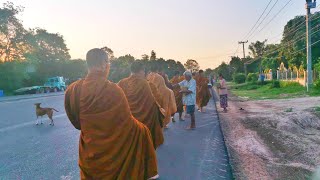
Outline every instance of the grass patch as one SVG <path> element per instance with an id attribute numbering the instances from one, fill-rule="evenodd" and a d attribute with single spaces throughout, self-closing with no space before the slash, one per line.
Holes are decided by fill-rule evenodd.
<path id="1" fill-rule="evenodd" d="M 320 112 L 320 106 L 318 106 L 313 109 L 317 112 Z"/>
<path id="2" fill-rule="evenodd" d="M 238 85 L 234 84 L 230 84 L 231 92 L 237 96 L 244 97 L 254 100 L 269 99 L 284 99 L 296 97 L 309 96 L 320 96 L 320 91 L 315 89 L 313 89 L 308 93 L 306 92 L 306 88 L 295 82 L 280 82 L 280 88 L 272 88 L 272 83 L 271 81 L 267 81 L 264 85 L 258 85 L 254 83 L 247 83 Z"/>
<path id="3" fill-rule="evenodd" d="M 285 112 L 293 112 L 293 108 L 289 108 L 284 111 Z"/>

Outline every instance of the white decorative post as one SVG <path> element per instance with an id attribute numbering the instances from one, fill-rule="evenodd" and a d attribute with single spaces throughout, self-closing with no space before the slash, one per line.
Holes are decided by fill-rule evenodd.
<path id="1" fill-rule="evenodd" d="M 304 70 L 304 82 L 305 86 L 308 85 L 307 82 L 308 84 L 307 79 L 307 72 L 308 71 Z"/>

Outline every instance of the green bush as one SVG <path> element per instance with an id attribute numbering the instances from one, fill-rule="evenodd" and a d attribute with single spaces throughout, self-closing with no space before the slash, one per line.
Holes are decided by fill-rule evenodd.
<path id="1" fill-rule="evenodd" d="M 280 86 L 281 88 L 290 87 L 301 87 L 302 85 L 297 82 L 283 81 L 280 82 Z"/>
<path id="2" fill-rule="evenodd" d="M 259 88 L 259 86 L 257 85 L 251 85 L 247 87 L 247 90 L 255 90 Z"/>
<path id="3" fill-rule="evenodd" d="M 280 88 L 281 86 L 280 85 L 280 81 L 276 80 L 273 80 L 271 84 L 270 88 Z"/>
<path id="4" fill-rule="evenodd" d="M 257 73 L 249 73 L 247 76 L 246 81 L 252 83 L 253 83 L 257 82 L 259 77 Z"/>
<path id="5" fill-rule="evenodd" d="M 320 79 L 314 82 L 314 88 L 318 90 L 320 90 Z"/>
<path id="6" fill-rule="evenodd" d="M 27 78 L 26 67 L 26 63 L 15 62 L 14 60 L 14 62 L 10 62 L 0 63 L 0 89 L 3 90 L 4 90 L 5 94 L 7 94 L 23 86 L 23 79 Z"/>
<path id="7" fill-rule="evenodd" d="M 239 74 L 235 74 L 233 77 L 233 81 L 238 84 L 245 83 L 246 79 L 246 78 L 245 74 L 241 73 L 237 73 Z"/>

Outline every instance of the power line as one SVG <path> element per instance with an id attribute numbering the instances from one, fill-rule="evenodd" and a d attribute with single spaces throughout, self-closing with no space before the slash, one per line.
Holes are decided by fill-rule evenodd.
<path id="1" fill-rule="evenodd" d="M 287 1 L 287 3 L 273 16 L 270 21 L 263 26 L 258 33 L 259 33 L 263 30 L 277 17 L 288 5 L 292 0 L 291 0 Z M 255 37 L 254 35 L 251 39 Z"/>
<path id="2" fill-rule="evenodd" d="M 294 44 L 299 41 L 303 39 L 305 39 L 305 34 L 303 34 L 298 37 L 294 39 L 292 39 L 292 40 L 285 43 L 283 47 L 283 44 L 282 46 L 269 51 L 269 52 L 268 51 L 266 55 L 269 55 L 274 53 L 278 50 L 282 48 L 287 47 L 290 45 Z M 318 25 L 314 27 L 310 30 L 313 30 L 317 28 L 319 28 L 320 25 Z M 312 33 L 311 35 L 315 34 L 320 31 L 320 29 L 318 29 L 318 30 Z M 320 17 L 320 16 L 318 17 L 319 19 Z M 273 52 L 269 53 L 271 51 Z"/>
<path id="3" fill-rule="evenodd" d="M 256 31 L 268 16 L 274 8 L 278 2 L 280 0 L 276 0 L 276 1 L 268 12 L 267 14 L 262 20 L 259 24 L 253 32 L 252 30 L 252 32 L 248 37 L 247 39 L 249 39 Z"/>
<path id="4" fill-rule="evenodd" d="M 288 55 L 290 55 L 295 54 L 306 49 L 308 47 L 305 47 L 301 49 L 293 52 Z M 320 40 L 319 40 L 315 42 L 310 45 L 311 47 L 315 45 L 320 42 Z"/>
<path id="5" fill-rule="evenodd" d="M 304 27 L 306 21 L 301 22 L 299 25 L 298 25 L 294 27 L 289 28 L 289 33 L 288 31 L 289 37 L 292 33 L 293 34 L 299 30 L 300 30 L 301 27 Z M 283 33 L 283 32 L 271 38 L 268 38 L 268 40 L 274 39 L 284 34 Z M 278 39 L 275 41 L 281 40 L 281 39 L 282 38 Z"/>
<path id="6" fill-rule="evenodd" d="M 301 40 L 307 38 L 303 36 L 300 36 L 300 39 L 298 38 L 297 37 L 293 43 L 292 41 L 287 43 L 286 44 L 285 46 L 281 46 L 267 52 L 265 53 L 268 53 L 263 55 L 266 56 L 267 56 L 272 54 L 278 51 L 279 49 L 287 47 Z M 246 62 L 246 64 L 250 64 L 259 59 L 260 58 L 255 58 L 248 62 Z M 320 29 L 316 31 L 315 31 L 311 34 L 310 35 L 316 34 L 316 33 L 320 31 Z M 313 45 L 319 42 L 320 42 L 320 40 L 316 41 L 316 42 L 311 45 Z M 312 29 L 314 29 L 320 27 L 320 25 L 317 26 Z M 305 49 L 307 48 L 305 47 L 301 50 Z M 298 50 L 298 51 L 302 51 L 300 50 Z"/>
<path id="7" fill-rule="evenodd" d="M 266 56 L 267 56 L 272 54 L 278 52 L 279 49 L 284 48 L 285 48 L 298 42 L 298 41 L 302 41 L 301 40 L 306 38 L 304 33 L 303 36 L 301 36 L 293 40 L 286 43 L 284 44 L 286 45 L 282 46 L 276 48 L 272 50 L 270 50 L 263 55 Z M 315 34 L 320 31 L 320 29 L 316 31 L 311 34 L 311 35 Z M 319 25 L 317 26 L 312 29 L 317 28 L 319 27 Z"/>
<path id="8" fill-rule="evenodd" d="M 270 0 L 266 7 L 256 22 L 250 30 L 245 36 L 244 39 L 246 39 L 246 38 L 252 31 L 256 26 L 266 11 L 273 0 Z"/>
<path id="9" fill-rule="evenodd" d="M 234 56 L 237 54 L 240 46 L 240 45 L 239 43 L 235 52 L 234 51 Z"/>
<path id="10" fill-rule="evenodd" d="M 290 36 L 292 35 L 300 30 L 302 29 L 300 28 L 305 28 L 305 26 L 306 20 L 303 21 L 299 24 L 296 26 L 292 26 L 292 27 L 287 29 L 287 31 L 290 31 L 286 33 L 289 34 L 286 36 Z M 283 32 L 271 38 L 268 38 L 268 41 L 276 38 L 284 34 L 283 33 Z M 320 16 L 316 17 L 316 14 L 313 14 L 311 20 L 315 20 L 320 18 Z M 284 37 L 280 37 L 282 38 L 279 38 L 273 41 L 269 42 L 270 43 L 272 44 L 276 42 L 277 41 L 281 40 Z M 316 13 L 320 12 L 318 11 L 316 12 L 314 13 Z"/>

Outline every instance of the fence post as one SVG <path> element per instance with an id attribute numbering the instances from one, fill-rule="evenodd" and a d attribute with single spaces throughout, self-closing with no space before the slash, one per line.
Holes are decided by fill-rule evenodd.
<path id="1" fill-rule="evenodd" d="M 307 73 L 305 69 L 304 71 L 304 82 L 305 86 L 307 82 Z"/>
<path id="2" fill-rule="evenodd" d="M 293 81 L 293 72 L 291 70 L 291 81 Z"/>
<path id="3" fill-rule="evenodd" d="M 277 71 L 277 79 L 278 81 L 280 77 L 278 76 L 280 76 L 279 71 L 278 69 Z"/>
<path id="4" fill-rule="evenodd" d="M 286 78 L 286 82 L 288 79 L 288 71 L 285 72 Z"/>

